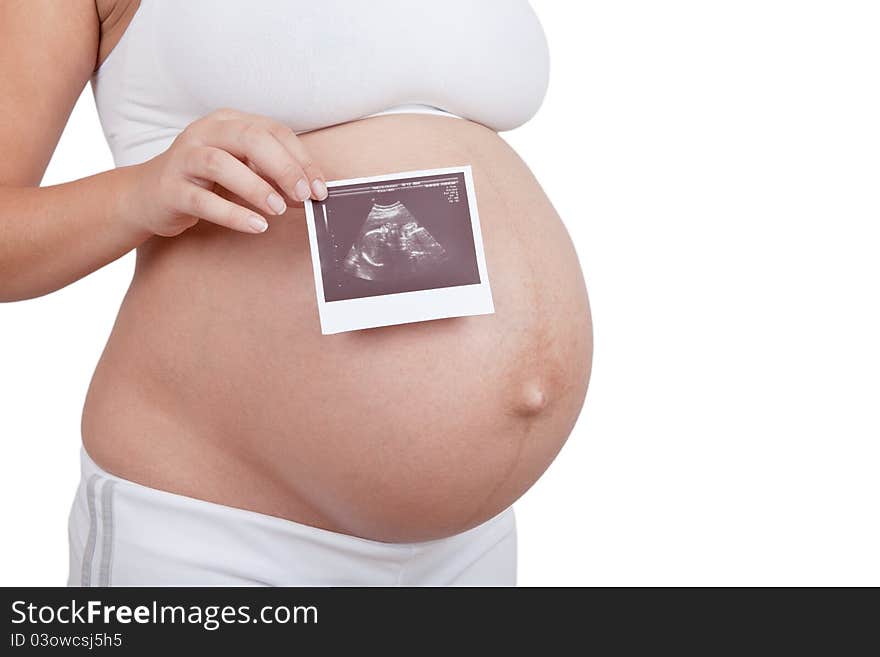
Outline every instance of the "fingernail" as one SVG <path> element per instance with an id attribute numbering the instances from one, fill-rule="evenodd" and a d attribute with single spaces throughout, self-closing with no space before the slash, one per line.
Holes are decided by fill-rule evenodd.
<path id="1" fill-rule="evenodd" d="M 287 208 L 286 204 L 281 196 L 274 192 L 269 194 L 267 198 L 267 203 L 272 210 L 277 214 L 283 214 Z"/>
<path id="2" fill-rule="evenodd" d="M 302 201 L 308 199 L 311 193 L 308 183 L 304 179 L 300 179 L 297 183 L 294 190 L 295 194 L 297 200 Z"/>
<path id="3" fill-rule="evenodd" d="M 323 200 L 327 197 L 328 193 L 327 187 L 324 182 L 319 179 L 315 179 L 312 183 L 312 191 L 315 196 L 318 200 Z"/>
<path id="4" fill-rule="evenodd" d="M 268 228 L 268 224 L 266 220 L 261 217 L 257 215 L 251 215 L 248 219 L 248 225 L 254 232 L 259 233 L 265 232 Z"/>

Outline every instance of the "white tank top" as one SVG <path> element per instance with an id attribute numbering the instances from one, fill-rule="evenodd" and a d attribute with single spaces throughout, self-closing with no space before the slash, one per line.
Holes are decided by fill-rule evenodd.
<path id="1" fill-rule="evenodd" d="M 190 122 L 223 106 L 268 116 L 303 132 L 388 112 L 430 112 L 456 115 L 500 131 L 517 127 L 534 115 L 543 100 L 548 80 L 548 52 L 542 28 L 527 0 L 264 0 L 253 2 L 228 0 L 143 0 L 122 38 L 91 79 L 101 122 L 117 166 L 136 164 L 161 153 Z"/>

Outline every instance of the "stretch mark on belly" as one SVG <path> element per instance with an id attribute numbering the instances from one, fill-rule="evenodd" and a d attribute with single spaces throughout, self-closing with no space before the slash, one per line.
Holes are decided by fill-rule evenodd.
<path id="1" fill-rule="evenodd" d="M 466 521 L 464 526 L 473 526 L 478 520 L 486 515 L 488 510 L 496 513 L 502 509 L 496 509 L 499 492 L 507 490 L 523 462 L 524 453 L 531 443 L 533 434 L 536 428 L 537 417 L 546 406 L 547 400 L 541 388 L 537 386 L 528 391 L 531 396 L 527 401 L 524 397 L 525 405 L 521 406 L 519 412 L 515 413 L 518 417 L 510 428 L 510 439 L 516 442 L 516 450 L 500 477 L 486 494 Z M 500 497 L 507 498 L 507 491 Z"/>

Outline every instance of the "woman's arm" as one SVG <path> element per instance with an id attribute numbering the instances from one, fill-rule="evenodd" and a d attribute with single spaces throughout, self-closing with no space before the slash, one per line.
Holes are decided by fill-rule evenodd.
<path id="1" fill-rule="evenodd" d="M 176 236 L 202 219 L 247 233 L 260 233 L 267 227 L 264 217 L 283 213 L 287 206 L 277 190 L 296 201 L 326 196 L 323 176 L 291 129 L 264 118 L 223 109 L 190 125 L 166 152 L 145 163 L 46 188 L 37 187 L 76 100 L 94 70 L 99 46 L 100 25 L 94 0 L 3 0 L 0 4 L 0 78 L 3 82 L 0 98 L 0 302 L 30 298 L 54 291 L 115 260 L 153 235 Z M 246 201 L 247 206 L 230 202 L 213 191 L 216 183 Z"/>

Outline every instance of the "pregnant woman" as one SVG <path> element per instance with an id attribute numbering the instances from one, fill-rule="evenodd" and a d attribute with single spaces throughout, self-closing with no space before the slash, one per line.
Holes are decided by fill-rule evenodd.
<path id="1" fill-rule="evenodd" d="M 405 1 L 199 0 L 31 0 L 0 3 L 0 149 L 0 301 L 23 300 L 58 290 L 136 248 L 136 270 L 87 394 L 82 423 L 82 478 L 70 516 L 70 583 L 74 585 L 506 585 L 515 583 L 516 541 L 511 504 L 541 476 L 567 439 L 583 404 L 591 362 L 591 322 L 580 266 L 564 226 L 528 168 L 496 133 L 526 122 L 541 105 L 548 78 L 548 55 L 541 26 L 526 0 L 418 2 Z M 320 332 L 303 200 L 326 198 L 325 181 L 462 165 L 471 165 L 496 313 L 322 336 Z M 45 189 L 37 187 L 73 105 L 89 79 L 117 169 Z"/>

